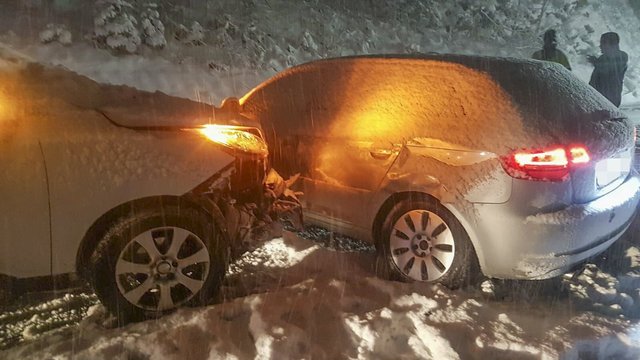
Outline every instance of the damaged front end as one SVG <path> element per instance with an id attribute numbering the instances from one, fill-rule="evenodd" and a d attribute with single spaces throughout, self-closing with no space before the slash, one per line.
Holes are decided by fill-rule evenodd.
<path id="1" fill-rule="evenodd" d="M 245 194 L 238 194 L 237 198 L 231 197 L 219 205 L 225 217 L 229 236 L 231 241 L 232 259 L 245 252 L 253 250 L 266 241 L 282 235 L 282 226 L 288 226 L 300 230 L 302 226 L 302 213 L 301 206 L 295 194 L 289 188 L 292 182 L 286 181 L 273 169 L 268 169 L 263 179 L 261 188 L 253 190 L 246 189 Z M 241 178 L 250 172 L 246 167 L 248 163 L 243 163 L 243 169 L 230 177 L 230 189 L 242 189 L 243 185 L 247 185 L 247 179 Z"/>
<path id="2" fill-rule="evenodd" d="M 222 146 L 227 153 L 234 156 L 235 160 L 191 192 L 189 196 L 198 200 L 212 215 L 217 225 L 224 229 L 228 239 L 232 258 L 236 258 L 243 253 L 254 249 L 265 241 L 281 235 L 282 223 L 294 228 L 302 228 L 302 210 L 296 193 L 290 190 L 297 177 L 285 180 L 273 169 L 269 167 L 267 147 L 261 132 L 256 126 L 209 125 L 195 130 Z"/>

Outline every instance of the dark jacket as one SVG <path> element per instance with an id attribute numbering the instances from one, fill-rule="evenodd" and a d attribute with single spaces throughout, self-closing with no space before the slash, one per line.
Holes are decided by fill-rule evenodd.
<path id="1" fill-rule="evenodd" d="M 623 51 L 617 50 L 610 54 L 604 54 L 593 61 L 594 69 L 589 84 L 614 104 L 619 107 L 621 102 L 621 98 L 624 76 L 627 69 L 628 55 Z"/>

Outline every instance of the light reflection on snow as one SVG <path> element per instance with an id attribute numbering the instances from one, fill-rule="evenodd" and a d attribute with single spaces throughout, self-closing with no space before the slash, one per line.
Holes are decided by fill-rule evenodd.
<path id="1" fill-rule="evenodd" d="M 609 194 L 608 196 L 604 196 L 595 201 L 592 202 L 591 205 L 594 209 L 604 211 L 610 209 L 616 208 L 625 204 L 628 200 L 636 195 L 638 187 L 640 187 L 640 180 L 636 177 L 632 177 L 623 185 L 620 187 L 625 187 L 625 190 L 621 191 L 615 191 Z"/>
<path id="2" fill-rule="evenodd" d="M 317 245 L 310 246 L 304 249 L 297 249 L 283 238 L 275 238 L 265 243 L 255 250 L 247 253 L 240 257 L 235 263 L 231 264 L 229 271 L 232 274 L 240 272 L 240 268 L 250 267 L 273 268 L 286 268 L 291 267 L 303 261 L 308 256 L 321 247 Z"/>
<path id="3" fill-rule="evenodd" d="M 640 344 L 640 324 L 630 329 L 626 334 L 627 337 L 628 336 L 630 344 Z"/>

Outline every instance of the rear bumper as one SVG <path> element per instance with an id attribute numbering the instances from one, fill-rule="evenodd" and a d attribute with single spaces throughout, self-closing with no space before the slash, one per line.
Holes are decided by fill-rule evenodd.
<path id="1" fill-rule="evenodd" d="M 640 177 L 634 172 L 615 190 L 589 203 L 570 206 L 558 211 L 526 213 L 521 204 L 510 201 L 503 204 L 478 204 L 474 205 L 480 220 L 474 229 L 478 236 L 478 243 L 483 248 L 481 263 L 483 271 L 487 276 L 500 278 L 523 279 L 543 279 L 559 275 L 567 271 L 577 264 L 604 251 L 616 241 L 630 225 L 640 199 Z"/>

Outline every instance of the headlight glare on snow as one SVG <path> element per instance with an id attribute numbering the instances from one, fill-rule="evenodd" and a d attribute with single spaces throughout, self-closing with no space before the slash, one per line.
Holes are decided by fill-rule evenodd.
<path id="1" fill-rule="evenodd" d="M 260 137 L 253 132 L 258 132 L 257 129 L 235 126 L 208 124 L 196 130 L 208 139 L 214 142 L 225 146 L 232 149 L 256 155 L 265 156 L 268 154 L 268 149 L 266 144 L 261 137 Z"/>

